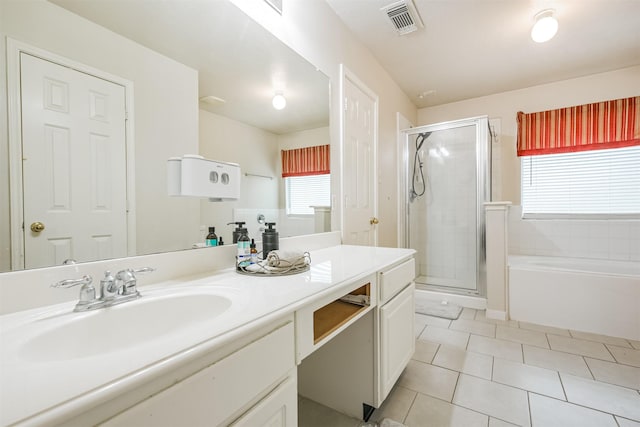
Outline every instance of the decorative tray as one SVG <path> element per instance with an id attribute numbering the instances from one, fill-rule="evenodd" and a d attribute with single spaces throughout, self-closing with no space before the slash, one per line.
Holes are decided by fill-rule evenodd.
<path id="1" fill-rule="evenodd" d="M 271 277 L 278 276 L 285 276 L 290 275 L 297 274 L 310 270 L 310 264 L 306 264 L 298 267 L 292 267 L 286 270 L 282 271 L 272 271 L 268 270 L 252 271 L 246 270 L 245 267 L 237 266 L 236 271 L 237 273 L 246 275 L 255 276 L 261 276 L 265 277 L 267 276 Z"/>
<path id="2" fill-rule="evenodd" d="M 267 277 L 292 275 L 302 273 L 309 270 L 311 261 L 310 256 L 308 252 L 304 252 L 301 256 L 287 259 L 279 259 L 270 253 L 266 260 L 244 266 L 242 265 L 237 265 L 236 270 L 237 273 L 246 275 Z"/>

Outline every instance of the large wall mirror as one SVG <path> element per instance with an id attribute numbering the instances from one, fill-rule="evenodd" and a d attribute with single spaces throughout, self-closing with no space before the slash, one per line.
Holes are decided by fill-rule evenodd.
<path id="1" fill-rule="evenodd" d="M 0 118 L 9 131 L 0 141 L 3 153 L 0 180 L 0 271 L 57 265 L 67 258 L 85 261 L 190 249 L 203 244 L 209 226 L 216 226 L 216 233 L 230 245 L 234 221 L 247 221 L 250 236 L 259 240 L 262 223 L 275 221 L 281 237 L 319 232 L 313 216 L 286 216 L 284 186 L 280 171 L 280 150 L 329 144 L 329 79 L 227 0 L 168 1 L 2 0 L 0 4 L 0 34 L 3 39 L 2 81 L 9 80 L 3 95 Z M 117 254 L 109 244 L 94 244 L 84 251 L 63 241 L 45 244 L 45 256 L 30 256 L 28 240 L 44 240 L 71 205 L 114 206 L 115 200 L 101 200 L 99 186 L 122 189 L 122 208 L 127 214 L 119 238 L 125 244 Z M 167 196 L 167 159 L 195 153 L 219 161 L 238 163 L 241 168 L 241 198 L 237 201 L 213 202 L 203 199 Z M 74 109 L 68 76 L 54 72 L 56 66 L 116 85 L 113 94 L 108 87 L 89 88 L 90 109 L 99 126 L 91 134 L 92 158 L 87 162 L 74 161 L 64 125 L 50 122 L 31 112 L 29 96 L 50 100 L 51 110 Z M 122 108 L 123 126 L 112 131 L 123 133 L 125 145 L 121 159 L 109 154 L 109 132 L 101 119 L 118 113 L 105 99 L 117 99 Z M 30 126 L 41 136 L 44 122 L 48 148 L 32 150 L 25 146 Z M 27 72 L 47 81 L 47 88 L 29 92 L 18 82 L 27 81 Z M 28 213 L 34 199 L 55 212 L 43 219 Z M 288 104 L 280 111 L 271 106 L 274 95 L 283 94 Z M 75 230 L 87 226 L 81 216 L 64 220 Z M 87 181 L 83 199 L 74 192 Z M 33 186 L 27 172 L 41 179 Z M 49 167 L 54 157 L 57 166 Z"/>

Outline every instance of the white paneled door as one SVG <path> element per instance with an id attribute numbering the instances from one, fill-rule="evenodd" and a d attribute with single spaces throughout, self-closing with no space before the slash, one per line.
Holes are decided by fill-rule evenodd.
<path id="1" fill-rule="evenodd" d="M 68 258 L 83 261 L 127 256 L 125 97 L 125 90 L 123 86 L 21 52 L 20 58 L 24 213 L 24 268 L 58 265 Z"/>
<path id="2" fill-rule="evenodd" d="M 344 106 L 343 113 L 344 138 L 343 157 L 343 189 L 344 193 L 343 216 L 343 243 L 348 244 L 376 246 L 377 242 L 377 210 L 376 193 L 377 189 L 376 172 L 377 112 L 377 96 L 370 91 L 361 83 L 347 73 L 343 75 Z"/>

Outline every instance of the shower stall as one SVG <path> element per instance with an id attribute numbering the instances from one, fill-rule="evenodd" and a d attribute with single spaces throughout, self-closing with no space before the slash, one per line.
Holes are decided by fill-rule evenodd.
<path id="1" fill-rule="evenodd" d="M 486 116 L 411 128 L 401 132 L 401 147 L 405 173 L 402 178 L 405 191 L 404 211 L 405 221 L 404 237 L 405 247 L 416 249 L 416 285 L 418 289 L 460 294 L 484 296 L 486 292 L 486 266 L 484 228 L 484 202 L 490 201 L 490 148 L 488 120 Z"/>

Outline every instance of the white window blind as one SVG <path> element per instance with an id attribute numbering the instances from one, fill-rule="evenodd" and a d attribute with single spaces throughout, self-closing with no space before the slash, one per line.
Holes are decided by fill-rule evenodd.
<path id="1" fill-rule="evenodd" d="M 558 217 L 568 215 L 629 215 L 634 216 L 640 214 L 640 146 L 557 154 L 527 156 L 521 158 L 521 178 L 523 215 L 531 217 L 539 216 Z"/>
<path id="2" fill-rule="evenodd" d="M 285 177 L 286 209 L 287 215 L 312 215 L 315 211 L 309 206 L 330 206 L 330 174 L 325 174 L 321 175 L 301 176 Z"/>

